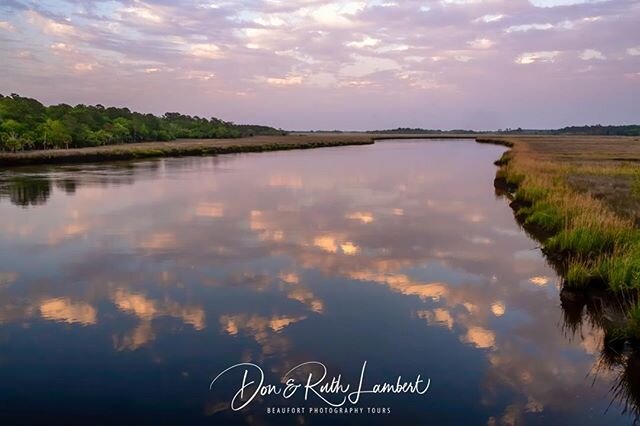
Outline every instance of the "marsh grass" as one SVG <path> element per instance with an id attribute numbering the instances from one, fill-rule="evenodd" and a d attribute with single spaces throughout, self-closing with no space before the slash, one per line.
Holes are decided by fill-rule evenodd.
<path id="1" fill-rule="evenodd" d="M 628 249 L 612 254 L 602 259 L 599 268 L 600 273 L 607 281 L 610 288 L 616 291 L 623 291 L 631 289 L 640 289 L 640 246 L 636 243 L 632 243 Z"/>
<path id="2" fill-rule="evenodd" d="M 540 230 L 542 235 L 553 235 L 557 233 L 563 228 L 565 221 L 565 217 L 562 211 L 558 206 L 547 200 L 543 200 L 532 204 L 526 207 L 522 207 L 518 212 L 518 216 L 521 217 L 524 225 Z"/>
<path id="3" fill-rule="evenodd" d="M 171 156 L 215 155 L 222 154 L 317 148 L 350 145 L 361 145 L 374 143 L 372 135 L 320 135 L 298 136 L 259 136 L 250 138 L 232 139 L 189 139 L 166 142 L 147 142 L 134 144 L 58 150 L 31 151 L 14 154 L 0 153 L 0 166 L 18 166 L 36 164 L 71 163 L 94 162 L 135 159 Z"/>
<path id="4" fill-rule="evenodd" d="M 613 229 L 604 229 L 597 227 L 572 227 L 563 229 L 557 234 L 546 241 L 545 247 L 548 251 L 556 253 L 561 256 L 569 256 L 576 259 L 583 260 L 596 260 L 601 256 L 611 253 L 627 240 L 625 232 L 621 230 Z"/>
<path id="5" fill-rule="evenodd" d="M 516 187 L 514 208 L 517 216 L 524 226 L 534 230 L 533 234 L 541 241 L 545 253 L 552 259 L 562 264 L 565 284 L 570 287 L 585 288 L 606 284 L 611 290 L 620 291 L 631 289 L 640 289 L 640 233 L 634 226 L 633 222 L 618 215 L 600 201 L 587 192 L 577 192 L 568 183 L 568 177 L 577 174 L 617 174 L 633 177 L 632 193 L 640 197 L 640 172 L 638 166 L 629 162 L 596 164 L 576 162 L 566 162 L 566 154 L 556 158 L 536 152 L 529 142 L 512 141 L 512 149 L 503 155 L 497 163 L 500 167 L 497 175 Z"/>
<path id="6" fill-rule="evenodd" d="M 496 163 L 500 167 L 496 176 L 515 189 L 513 206 L 516 216 L 528 232 L 542 243 L 543 250 L 554 267 L 562 277 L 564 288 L 585 291 L 603 288 L 621 300 L 621 320 L 608 323 L 605 328 L 608 334 L 622 341 L 640 342 L 640 232 L 632 218 L 625 214 L 621 202 L 605 204 L 608 195 L 620 198 L 640 199 L 640 169 L 638 162 L 640 150 L 632 151 L 627 140 L 615 145 L 598 146 L 590 142 L 583 144 L 587 149 L 580 149 L 580 140 L 572 147 L 562 146 L 564 141 L 556 140 L 554 144 L 549 141 L 536 145 L 536 141 L 511 140 L 512 149 Z M 580 191 L 570 183 L 573 176 L 594 176 L 609 184 L 599 186 L 605 189 L 604 198 L 601 191 L 596 199 L 588 189 Z M 635 161 L 617 161 L 618 156 L 631 157 Z M 554 156 L 554 150 L 562 153 Z M 574 154 L 568 153 L 573 148 Z"/>
<path id="7" fill-rule="evenodd" d="M 569 266 L 565 278 L 565 285 L 570 288 L 577 289 L 582 289 L 591 286 L 601 278 L 599 270 L 589 263 L 581 261 L 569 262 Z"/>
<path id="8" fill-rule="evenodd" d="M 613 335 L 619 339 L 624 339 L 631 338 L 636 340 L 640 340 L 640 302 L 636 301 L 636 302 L 631 304 L 626 310 L 626 321 L 623 327 L 614 331 Z"/>

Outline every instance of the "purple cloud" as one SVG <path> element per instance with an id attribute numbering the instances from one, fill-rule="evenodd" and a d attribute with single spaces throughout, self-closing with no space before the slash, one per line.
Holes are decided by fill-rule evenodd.
<path id="1" fill-rule="evenodd" d="M 403 126 L 441 128 L 559 127 L 569 124 L 621 123 L 638 122 L 637 98 L 640 93 L 640 34 L 636 29 L 640 16 L 640 5 L 636 1 L 538 0 L 343 1 L 289 0 L 202 1 L 130 0 L 115 1 L 81 0 L 26 2 L 13 0 L 0 6 L 0 53 L 3 58 L 0 93 L 16 92 L 52 103 L 97 103 L 129 106 L 137 110 L 159 113 L 172 110 L 242 122 L 266 123 L 291 129 L 367 129 Z"/>

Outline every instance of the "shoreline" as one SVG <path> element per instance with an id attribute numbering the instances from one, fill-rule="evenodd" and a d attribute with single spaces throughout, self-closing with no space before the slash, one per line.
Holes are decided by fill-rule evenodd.
<path id="1" fill-rule="evenodd" d="M 637 206 L 640 202 L 640 193 L 634 192 L 634 187 L 640 180 L 640 172 L 634 164 L 640 159 L 640 140 L 634 137 L 600 138 L 577 137 L 567 138 L 479 137 L 477 142 L 510 147 L 495 163 L 498 168 L 494 182 L 495 191 L 507 199 L 516 220 L 527 234 L 541 245 L 543 253 L 562 280 L 560 298 L 563 305 L 576 305 L 576 313 L 584 309 L 605 332 L 605 340 L 611 344 L 632 343 L 634 348 L 640 347 L 640 235 L 637 218 L 630 217 L 620 204 L 620 197 Z M 598 187 L 605 187 L 604 192 L 598 192 Z M 589 182 L 586 187 L 581 181 Z"/>
<path id="2" fill-rule="evenodd" d="M 408 134 L 395 135 L 356 133 L 346 133 L 342 134 L 295 134 L 283 136 L 260 136 L 232 139 L 182 139 L 164 142 L 150 142 L 67 149 L 35 150 L 15 153 L 0 153 L 0 167 L 17 167 L 21 166 L 103 162 L 165 157 L 200 156 L 240 153 L 275 151 L 361 145 L 369 145 L 378 140 L 409 139 L 475 139 L 477 135 L 430 135 Z"/>
<path id="3" fill-rule="evenodd" d="M 259 152 L 298 149 L 307 149 L 354 145 L 365 145 L 374 143 L 373 139 L 369 137 L 347 138 L 337 138 L 332 136 L 310 137 L 280 136 L 259 136 L 250 138 L 228 139 L 182 139 L 166 142 L 150 142 L 83 148 L 27 151 L 16 153 L 0 153 L 0 167 L 13 167 L 35 165 L 45 165 L 79 163 L 91 163 L 166 157 L 195 156 L 203 156 L 236 153 Z"/>

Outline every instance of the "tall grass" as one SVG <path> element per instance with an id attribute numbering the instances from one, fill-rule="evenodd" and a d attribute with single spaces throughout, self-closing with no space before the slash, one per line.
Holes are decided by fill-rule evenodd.
<path id="1" fill-rule="evenodd" d="M 573 287 L 587 287 L 605 284 L 611 289 L 617 291 L 640 288 L 640 234 L 631 221 L 618 216 L 601 202 L 587 193 L 579 193 L 569 186 L 567 178 L 572 173 L 611 173 L 611 166 L 598 168 L 592 164 L 584 166 L 541 158 L 531 151 L 525 142 L 513 143 L 513 148 L 497 162 L 500 166 L 499 175 L 516 188 L 514 204 L 518 218 L 541 240 L 545 253 L 551 257 L 562 262 L 566 285 Z M 640 194 L 640 177 L 636 177 L 631 192 Z M 634 174 L 631 168 L 621 167 L 623 174 Z"/>
<path id="2" fill-rule="evenodd" d="M 640 245 L 633 243 L 626 249 L 612 254 L 602 259 L 601 263 L 599 267 L 600 273 L 614 291 L 622 291 L 630 289 L 636 289 L 640 288 Z"/>
<path id="3" fill-rule="evenodd" d="M 588 263 L 578 261 L 570 262 L 570 264 L 566 274 L 565 285 L 575 288 L 583 288 L 590 285 L 598 276 L 593 269 Z"/>

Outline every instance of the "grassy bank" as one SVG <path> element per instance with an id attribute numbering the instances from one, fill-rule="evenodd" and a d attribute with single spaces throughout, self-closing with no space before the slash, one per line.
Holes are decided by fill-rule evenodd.
<path id="1" fill-rule="evenodd" d="M 40 164 L 55 164 L 111 161 L 160 157 L 190 156 L 199 155 L 213 155 L 233 153 L 256 152 L 341 146 L 373 144 L 375 140 L 392 139 L 474 139 L 471 135 L 383 135 L 360 133 L 299 133 L 288 135 L 247 137 L 238 139 L 180 139 L 175 141 L 134 143 L 70 149 L 56 149 L 27 151 L 15 153 L 0 152 L 0 167 L 7 167 Z"/>
<path id="2" fill-rule="evenodd" d="M 545 253 L 557 268 L 567 288 L 578 289 L 604 288 L 622 296 L 621 300 L 637 300 L 637 293 L 640 288 L 640 232 L 638 228 L 640 205 L 640 139 L 617 137 L 492 137 L 477 139 L 481 143 L 496 143 L 512 147 L 497 163 L 500 167 L 496 176 L 496 186 L 510 193 L 512 198 L 511 205 L 524 228 L 541 242 Z M 627 320 L 620 333 L 640 338 L 640 307 L 634 302 L 626 306 Z"/>
<path id="3" fill-rule="evenodd" d="M 374 143 L 370 135 L 313 135 L 283 136 L 261 136 L 237 139 L 185 139 L 168 142 L 154 142 L 114 145 L 86 148 L 27 151 L 18 153 L 0 153 L 0 166 L 19 166 L 24 165 L 93 162 L 98 162 L 156 157 L 177 156 L 210 155 L 233 153 L 302 149 L 350 145 L 361 145 Z"/>

